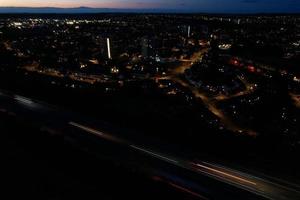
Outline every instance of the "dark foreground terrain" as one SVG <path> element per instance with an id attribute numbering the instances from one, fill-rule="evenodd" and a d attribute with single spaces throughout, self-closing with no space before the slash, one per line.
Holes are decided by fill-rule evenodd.
<path id="1" fill-rule="evenodd" d="M 114 163 L 99 159 L 94 157 L 74 148 L 60 139 L 56 138 L 51 138 L 47 135 L 33 128 L 23 126 L 10 119 L 2 115 L 0 116 L 1 150 L 1 183 L 2 187 L 1 198 L 10 199 L 15 199 L 19 198 L 26 199 L 118 199 L 158 199 L 162 197 L 168 197 L 174 199 L 190 199 L 190 196 L 185 196 L 168 186 L 159 184 L 153 184 L 154 181 L 145 178 L 133 170 L 123 168 Z"/>

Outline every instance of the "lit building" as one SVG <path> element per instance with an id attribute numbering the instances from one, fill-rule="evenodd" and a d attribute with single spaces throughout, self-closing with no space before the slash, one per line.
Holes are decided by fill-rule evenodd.
<path id="1" fill-rule="evenodd" d="M 111 53 L 110 40 L 111 39 L 107 38 L 107 49 L 108 55 L 108 59 L 112 59 Z"/>

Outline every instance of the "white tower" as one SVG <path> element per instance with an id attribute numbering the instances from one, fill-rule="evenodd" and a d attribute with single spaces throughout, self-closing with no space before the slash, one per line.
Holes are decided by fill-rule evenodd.
<path id="1" fill-rule="evenodd" d="M 189 38 L 191 34 L 190 35 L 191 31 L 191 26 L 188 26 L 188 38 Z"/>
<path id="2" fill-rule="evenodd" d="M 111 54 L 110 41 L 110 40 L 111 39 L 107 38 L 107 47 L 108 55 L 108 59 L 112 59 Z"/>

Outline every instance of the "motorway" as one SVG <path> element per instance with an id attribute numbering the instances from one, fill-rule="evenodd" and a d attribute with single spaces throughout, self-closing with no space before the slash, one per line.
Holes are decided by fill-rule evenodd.
<path id="1" fill-rule="evenodd" d="M 90 140 L 103 142 L 117 153 L 109 154 L 112 159 L 120 160 L 120 162 L 126 162 L 127 158 L 131 158 L 136 165 L 144 169 L 152 177 L 156 180 L 164 182 L 197 198 L 204 199 L 224 199 L 224 195 L 228 199 L 245 199 L 263 199 L 286 200 L 300 199 L 300 186 L 298 185 L 274 178 L 268 178 L 235 169 L 225 166 L 221 163 L 210 162 L 199 159 L 199 161 L 189 160 L 184 157 L 178 155 L 176 151 L 171 149 L 164 152 L 152 147 L 157 146 L 166 146 L 163 143 L 154 145 L 150 142 L 137 137 L 133 134 L 119 133 L 123 131 L 96 120 L 89 118 L 61 108 L 15 94 L 4 91 L 0 91 L 0 113 L 9 115 L 10 117 L 21 119 L 26 122 L 34 124 L 42 130 L 47 130 L 50 134 L 60 135 L 79 144 L 83 140 L 92 139 Z M 86 150 L 89 151 L 87 146 Z"/>

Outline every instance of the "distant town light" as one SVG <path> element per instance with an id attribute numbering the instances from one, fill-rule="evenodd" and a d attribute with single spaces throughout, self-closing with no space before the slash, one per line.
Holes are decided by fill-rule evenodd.
<path id="1" fill-rule="evenodd" d="M 292 79 L 296 82 L 300 82 L 300 77 L 296 77 L 296 76 Z"/>
<path id="2" fill-rule="evenodd" d="M 231 49 L 232 45 L 230 44 L 222 44 L 217 47 L 222 50 L 227 50 Z"/>

